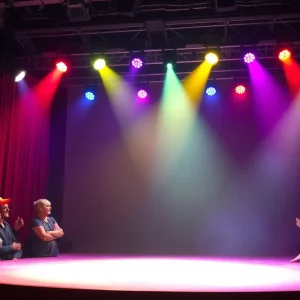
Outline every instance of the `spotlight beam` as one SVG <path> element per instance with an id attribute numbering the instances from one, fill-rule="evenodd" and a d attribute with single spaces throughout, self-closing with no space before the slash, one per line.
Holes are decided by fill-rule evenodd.
<path id="1" fill-rule="evenodd" d="M 209 76 L 211 71 L 212 65 L 210 64 L 206 61 L 202 63 L 191 73 L 183 80 L 183 86 L 187 95 L 190 100 L 191 104 L 195 106 L 198 106 L 202 99 Z"/>

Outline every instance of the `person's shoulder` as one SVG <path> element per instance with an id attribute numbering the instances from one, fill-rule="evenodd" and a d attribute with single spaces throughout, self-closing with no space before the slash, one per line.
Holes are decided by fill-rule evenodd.
<path id="1" fill-rule="evenodd" d="M 33 218 L 31 222 L 32 226 L 42 226 L 43 223 L 41 222 L 43 221 L 36 217 L 34 218 Z"/>
<path id="2" fill-rule="evenodd" d="M 5 228 L 6 227 L 11 228 L 10 224 L 8 222 L 4 221 Z"/>
<path id="3" fill-rule="evenodd" d="M 53 223 L 53 224 L 57 223 L 54 217 L 50 216 L 52 217 L 48 217 Z"/>

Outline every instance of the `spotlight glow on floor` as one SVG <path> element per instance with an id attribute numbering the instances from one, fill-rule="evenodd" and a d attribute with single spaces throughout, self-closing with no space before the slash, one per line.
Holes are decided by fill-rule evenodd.
<path id="1" fill-rule="evenodd" d="M 138 291 L 171 291 L 194 292 L 215 292 L 262 291 L 299 291 L 300 285 L 299 268 L 295 265 L 283 260 L 225 259 L 202 258 L 150 257 L 85 257 L 67 256 L 58 258 L 24 259 L 19 262 L 5 261 L 1 262 L 0 282 L 6 284 L 20 284 L 30 286 L 57 287 L 81 289 Z"/>

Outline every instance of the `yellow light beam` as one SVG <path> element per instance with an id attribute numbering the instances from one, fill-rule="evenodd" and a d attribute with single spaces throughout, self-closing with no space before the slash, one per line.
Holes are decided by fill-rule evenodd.
<path id="1" fill-rule="evenodd" d="M 208 78 L 209 78 L 212 66 L 212 65 L 205 61 L 199 65 L 195 70 L 184 79 L 182 83 L 187 95 L 191 101 L 192 105 L 198 107 L 201 102 L 207 82 Z"/>

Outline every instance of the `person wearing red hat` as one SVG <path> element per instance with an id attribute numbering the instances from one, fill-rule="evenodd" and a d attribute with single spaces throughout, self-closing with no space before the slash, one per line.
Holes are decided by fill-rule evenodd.
<path id="1" fill-rule="evenodd" d="M 22 257 L 22 248 L 20 243 L 16 240 L 16 235 L 18 231 L 24 224 L 23 218 L 18 217 L 14 224 L 14 229 L 12 229 L 10 225 L 5 221 L 9 216 L 10 209 L 8 204 L 10 203 L 11 199 L 4 199 L 0 197 L 0 260 L 16 260 Z"/>
<path id="2" fill-rule="evenodd" d="M 290 261 L 293 262 L 300 262 L 300 254 L 292 260 Z M 296 218 L 296 227 L 297 225 L 300 229 L 300 219 L 298 218 Z"/>

